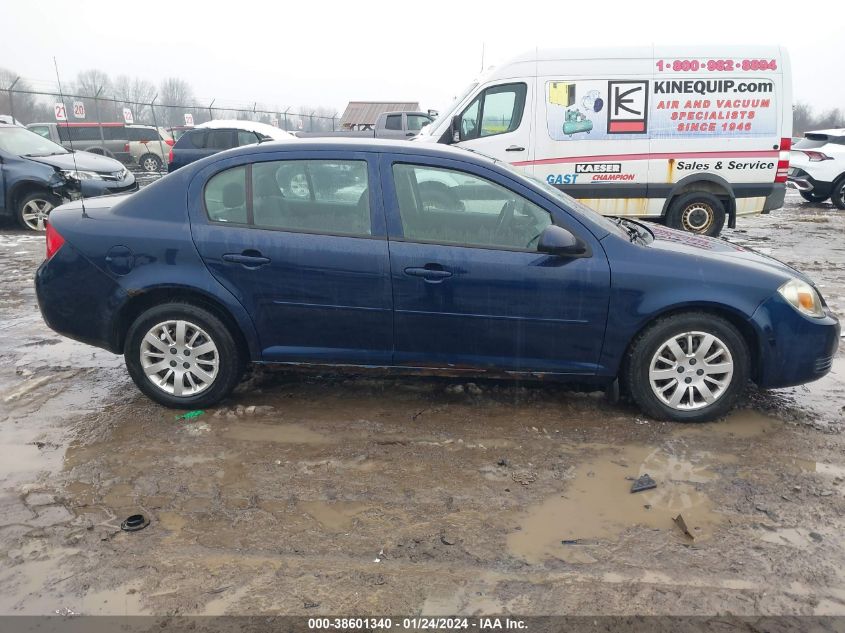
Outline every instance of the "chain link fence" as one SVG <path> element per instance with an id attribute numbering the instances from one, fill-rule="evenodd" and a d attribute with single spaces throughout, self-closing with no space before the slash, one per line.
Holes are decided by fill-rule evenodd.
<path id="1" fill-rule="evenodd" d="M 336 115 L 328 116 L 315 110 L 308 112 L 297 112 L 290 109 L 268 109 L 255 103 L 251 108 L 225 105 L 212 98 L 206 105 L 195 100 L 187 104 L 158 102 L 157 96 L 149 101 L 132 101 L 104 94 L 90 95 L 71 94 L 49 91 L 15 89 L 15 82 L 0 91 L 0 115 L 5 115 L 24 124 L 41 122 L 82 123 L 117 123 L 149 125 L 165 129 L 188 127 L 216 119 L 236 119 L 265 123 L 290 132 L 300 131 L 313 132 L 333 131 L 337 129 L 339 119 Z"/>

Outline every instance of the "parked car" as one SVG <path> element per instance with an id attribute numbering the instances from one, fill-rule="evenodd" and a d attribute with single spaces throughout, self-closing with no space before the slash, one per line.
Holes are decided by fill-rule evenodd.
<path id="1" fill-rule="evenodd" d="M 0 123 L 11 125 L 15 125 L 23 127 L 23 124 L 16 119 L 9 115 L 4 115 L 0 114 Z"/>
<path id="2" fill-rule="evenodd" d="M 81 195 L 85 198 L 137 190 L 138 186 L 133 175 L 118 161 L 104 156 L 79 151 L 72 153 L 61 146 L 19 126 L 0 124 L 0 213 L 6 216 L 14 216 L 23 228 L 41 231 L 45 229 L 45 221 L 54 207 Z"/>
<path id="3" fill-rule="evenodd" d="M 381 113 L 372 129 L 364 130 L 345 130 L 326 132 L 296 132 L 295 136 L 302 138 L 317 137 L 348 137 L 373 138 L 406 139 L 416 136 L 425 126 L 431 124 L 435 118 L 424 112 L 412 112 L 401 111 Z"/>
<path id="4" fill-rule="evenodd" d="M 27 124 L 27 129 L 68 149 L 79 150 L 102 155 L 119 160 L 122 164 L 129 165 L 133 162 L 129 146 L 129 135 L 126 124 L 116 122 L 110 123 L 47 122 Z"/>
<path id="5" fill-rule="evenodd" d="M 247 362 L 379 366 L 414 372 L 558 379 L 604 386 L 618 384 L 652 417 L 688 421 L 709 420 L 727 413 L 750 379 L 765 388 L 802 384 L 827 374 L 839 342 L 839 324 L 810 278 L 785 264 L 727 242 L 624 219 L 611 221 L 554 188 L 526 177 L 502 163 L 459 149 L 394 141 L 312 140 L 244 146 L 193 164 L 127 198 L 102 198 L 86 204 L 86 222 L 75 203 L 56 210 L 47 228 L 47 258 L 35 275 L 38 301 L 47 324 L 59 333 L 124 355 L 129 372 L 141 392 L 165 406 L 191 408 L 210 406 L 232 392 Z M 421 184 L 444 175 L 456 178 L 462 209 L 445 209 L 430 203 Z M 308 196 L 289 196 L 278 176 L 294 168 L 304 173 Z"/>
<path id="6" fill-rule="evenodd" d="M 845 210 L 845 128 L 809 132 L 793 146 L 791 153 L 788 185 L 798 190 L 801 196 L 809 202 L 823 202 L 829 198 L 838 209 Z"/>
<path id="7" fill-rule="evenodd" d="M 294 136 L 276 127 L 260 123 L 237 120 L 216 120 L 204 123 L 184 132 L 169 152 L 168 169 L 171 172 L 195 161 L 224 150 L 251 144 L 266 140 L 292 140 Z"/>
<path id="8" fill-rule="evenodd" d="M 783 206 L 792 130 L 791 70 L 788 52 L 780 46 L 720 46 L 690 46 L 535 50 L 489 70 L 471 83 L 442 115 L 415 137 L 413 141 L 461 145 L 503 161 L 572 195 L 602 214 L 651 219 L 695 234 L 718 235 L 725 224 L 734 228 L 737 216 L 766 212 Z"/>
<path id="9" fill-rule="evenodd" d="M 152 172 L 161 171 L 166 164 L 170 149 L 174 143 L 166 134 L 162 134 L 160 130 L 153 126 L 133 125 L 126 125 L 127 143 L 132 164 L 138 165 L 143 171 Z"/>

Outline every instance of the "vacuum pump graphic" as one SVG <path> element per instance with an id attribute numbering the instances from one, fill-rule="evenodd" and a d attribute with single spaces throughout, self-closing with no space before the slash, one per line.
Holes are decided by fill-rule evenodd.
<path id="1" fill-rule="evenodd" d="M 571 137 L 574 134 L 582 132 L 590 132 L 593 127 L 592 121 L 588 119 L 585 114 L 576 108 L 571 108 L 566 110 L 565 120 L 563 127 L 563 133 Z"/>

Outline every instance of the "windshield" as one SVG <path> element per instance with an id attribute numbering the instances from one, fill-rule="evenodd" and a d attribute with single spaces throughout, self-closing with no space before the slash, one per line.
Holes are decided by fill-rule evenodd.
<path id="1" fill-rule="evenodd" d="M 444 109 L 439 109 L 440 114 L 438 115 L 437 119 L 423 129 L 423 134 L 441 134 L 445 122 L 450 122 L 454 111 L 459 104 L 463 101 L 478 84 L 477 82 L 472 82 L 462 90 L 456 98 Z"/>
<path id="2" fill-rule="evenodd" d="M 47 156 L 57 154 L 65 154 L 69 153 L 65 148 L 26 129 L 16 127 L 14 128 L 0 128 L 0 149 L 11 154 L 30 157 Z"/>

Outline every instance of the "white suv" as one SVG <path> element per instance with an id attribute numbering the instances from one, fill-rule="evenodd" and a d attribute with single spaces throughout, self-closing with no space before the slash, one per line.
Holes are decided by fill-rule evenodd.
<path id="1" fill-rule="evenodd" d="M 845 210 L 845 128 L 809 132 L 793 146 L 790 155 L 790 166 L 787 186 L 797 189 L 805 200 L 812 202 L 822 202 L 830 198 L 832 203 L 839 209 Z"/>

